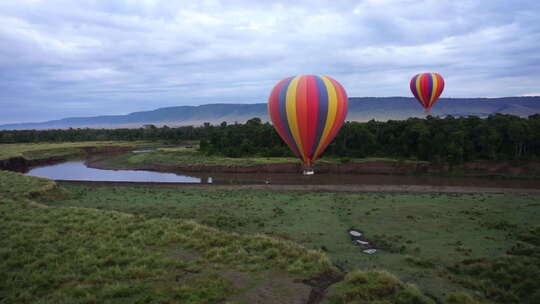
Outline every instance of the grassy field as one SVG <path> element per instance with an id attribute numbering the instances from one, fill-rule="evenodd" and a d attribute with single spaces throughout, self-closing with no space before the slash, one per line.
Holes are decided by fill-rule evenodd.
<path id="1" fill-rule="evenodd" d="M 311 287 L 347 272 L 344 280 L 331 286 L 323 303 L 540 303 L 540 195 L 520 194 L 504 195 L 351 193 L 253 190 L 187 190 L 145 187 L 92 187 L 68 184 L 57 185 L 53 181 L 0 171 L 0 303 L 306 303 Z M 269 163 L 298 162 L 293 158 L 250 158 L 236 159 L 205 156 L 187 147 L 164 147 L 149 153 L 130 153 L 110 160 L 110 165 L 122 167 L 153 164 L 172 165 L 251 165 Z M 74 157 L 83 154 L 83 147 L 94 146 L 127 145 L 141 148 L 149 145 L 143 142 L 87 142 L 80 143 L 0 145 L 0 159 L 16 156 L 35 159 L 53 156 Z M 361 252 L 365 247 L 351 241 L 347 231 L 352 228 L 362 231 L 364 239 L 379 249 L 373 256 Z M 340 159 L 324 159 L 320 162 L 339 163 Z"/>
<path id="2" fill-rule="evenodd" d="M 290 241 L 275 239 L 262 235 L 241 235 L 227 232 L 200 225 L 193 221 L 168 218 L 153 218 L 121 212 L 82 208 L 47 207 L 32 199 L 56 200 L 71 195 L 50 181 L 0 170 L 0 289 L 0 303 L 223 303 L 249 303 L 251 298 L 258 295 L 257 289 L 276 290 L 272 299 L 280 302 L 279 298 L 295 297 L 295 293 L 303 287 L 305 296 L 310 293 L 307 286 L 297 283 L 294 279 L 309 278 L 322 272 L 337 273 L 323 253 L 319 251 L 308 250 Z"/>
<path id="3" fill-rule="evenodd" d="M 463 304 L 467 296 L 451 294 L 465 292 L 475 295 L 479 300 L 506 303 L 537 303 L 540 299 L 539 241 L 540 237 L 540 195 L 488 195 L 402 194 L 368 193 L 298 192 L 280 192 L 253 190 L 188 190 L 136 187 L 110 187 L 90 188 L 85 186 L 65 185 L 72 198 L 48 202 L 50 206 L 64 207 L 73 206 L 117 211 L 147 218 L 189 219 L 224 231 L 250 234 L 258 233 L 302 244 L 308 248 L 325 252 L 334 264 L 346 271 L 361 270 L 380 276 L 377 270 L 388 270 L 404 282 L 416 284 L 424 292 L 440 299 L 451 298 Z M 347 232 L 351 228 L 357 229 L 380 250 L 372 255 L 362 254 L 362 247 L 351 242 Z M 346 281 L 333 288 L 347 293 L 351 290 Z M 336 303 L 345 303 L 347 298 L 337 298 Z"/>
<path id="4" fill-rule="evenodd" d="M 133 147 L 149 145 L 151 143 L 145 142 L 133 142 L 111 141 L 98 141 L 96 142 L 73 142 L 51 143 L 35 143 L 13 144 L 0 144 L 0 160 L 19 156 L 25 157 L 27 159 L 37 159 L 55 156 L 70 157 L 80 156 L 83 152 L 82 147 L 89 147 L 114 146 L 131 146 Z"/>
<path id="5" fill-rule="evenodd" d="M 250 233 L 257 229 L 237 229 L 226 222 L 224 228 L 218 215 L 199 221 L 200 216 L 183 216 L 184 212 L 198 212 L 193 204 L 189 210 L 179 201 L 166 200 L 159 215 L 154 208 L 145 209 L 136 199 L 142 192 L 145 200 L 162 196 L 191 201 L 196 196 L 201 200 L 230 194 L 225 192 L 183 192 L 178 194 L 168 191 L 138 188 L 105 188 L 95 191 L 82 187 L 60 187 L 52 181 L 0 170 L 0 278 L 0 303 L 296 303 L 307 303 L 312 288 L 341 275 L 323 250 L 306 248 L 293 241 L 263 233 Z M 376 271 L 354 271 L 344 281 L 332 287 L 325 303 L 349 303 L 367 298 L 374 303 L 394 303 L 398 304 L 435 303 L 413 286 L 406 284 L 390 274 Z M 255 193 L 229 193 L 254 198 Z M 367 284 L 358 285 L 364 276 Z M 98 201 L 113 203 L 105 206 Z M 96 195 L 106 195 L 96 201 Z"/>
<path id="6" fill-rule="evenodd" d="M 153 152 L 145 153 L 132 153 L 123 155 L 105 160 L 103 163 L 111 167 L 120 167 L 125 168 L 143 166 L 161 165 L 172 166 L 186 166 L 209 165 L 251 165 L 273 163 L 286 163 L 299 162 L 296 158 L 275 157 L 271 158 L 254 157 L 244 158 L 231 158 L 216 156 L 207 156 L 194 149 L 164 148 Z"/>
<path id="7" fill-rule="evenodd" d="M 196 148 L 182 148 L 168 147 L 166 148 L 160 148 L 155 151 L 147 153 L 131 153 L 104 160 L 103 164 L 111 168 L 132 168 L 158 166 L 190 166 L 207 165 L 244 166 L 283 163 L 300 163 L 299 159 L 292 157 L 252 157 L 232 158 L 215 155 L 208 156 L 202 153 L 198 152 Z M 344 162 L 362 162 L 379 160 L 390 161 L 396 161 L 398 160 L 387 158 L 349 158 L 345 159 L 328 157 L 324 157 L 316 161 L 318 165 L 327 164 L 338 164 Z"/>

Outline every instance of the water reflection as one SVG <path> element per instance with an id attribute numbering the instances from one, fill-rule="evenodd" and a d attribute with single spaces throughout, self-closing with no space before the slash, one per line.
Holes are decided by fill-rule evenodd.
<path id="1" fill-rule="evenodd" d="M 72 180 L 95 181 L 118 181 L 141 182 L 165 182 L 188 183 L 201 183 L 201 178 L 182 175 L 178 175 L 173 173 L 165 173 L 148 171 L 130 170 L 107 170 L 88 168 L 83 161 L 71 161 L 58 164 L 33 168 L 26 174 L 30 175 L 59 180 Z M 204 181 L 202 182 L 208 182 L 208 179 Z"/>

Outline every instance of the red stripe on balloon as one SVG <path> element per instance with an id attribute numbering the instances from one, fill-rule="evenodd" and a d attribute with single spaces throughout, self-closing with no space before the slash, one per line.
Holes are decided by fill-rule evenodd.
<path id="1" fill-rule="evenodd" d="M 308 123 L 307 92 L 306 76 L 301 76 L 298 81 L 296 89 L 296 116 L 298 127 L 298 132 L 300 136 L 300 140 L 297 144 L 302 146 L 302 150 L 304 154 L 304 159 L 307 159 L 307 154 L 305 150 L 307 145 L 307 136 L 308 138 L 307 129 Z"/>
<path id="2" fill-rule="evenodd" d="M 283 128 L 279 113 L 279 93 L 281 89 L 281 88 L 286 81 L 288 79 L 283 79 L 275 86 L 271 92 L 269 99 L 268 108 L 271 120 L 281 136 L 283 129 Z"/>
<path id="3" fill-rule="evenodd" d="M 421 91 L 423 102 L 424 107 L 428 107 L 429 105 L 430 95 L 429 84 L 429 80 L 430 82 L 428 75 L 424 74 L 422 74 L 421 77 Z"/>

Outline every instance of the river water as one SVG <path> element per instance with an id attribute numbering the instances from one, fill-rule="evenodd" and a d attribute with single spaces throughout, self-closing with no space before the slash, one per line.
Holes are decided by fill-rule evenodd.
<path id="1" fill-rule="evenodd" d="M 265 173 L 251 174 L 241 173 L 237 174 L 229 173 L 168 173 L 140 170 L 109 170 L 88 168 L 82 160 L 79 160 L 33 168 L 26 174 L 58 180 L 105 181 L 148 182 L 195 183 L 232 184 L 271 184 L 338 185 L 411 185 L 442 186 L 472 187 L 515 188 L 540 189 L 540 179 L 506 179 L 463 177 L 421 176 L 379 175 L 340 174 L 317 174 L 310 176 L 304 176 L 300 174 L 277 174 Z"/>
<path id="2" fill-rule="evenodd" d="M 26 173 L 29 175 L 43 177 L 58 180 L 71 180 L 94 181 L 118 181 L 141 182 L 164 182 L 187 183 L 201 183 L 200 178 L 183 175 L 179 175 L 172 173 L 166 173 L 137 170 L 107 170 L 90 168 L 85 165 L 84 161 L 72 161 L 51 165 L 33 168 Z"/>

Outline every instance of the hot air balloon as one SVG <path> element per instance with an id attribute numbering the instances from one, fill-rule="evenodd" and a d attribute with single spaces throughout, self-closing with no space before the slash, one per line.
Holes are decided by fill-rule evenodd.
<path id="1" fill-rule="evenodd" d="M 425 109 L 425 113 L 429 114 L 432 106 L 437 100 L 443 91 L 444 87 L 444 80 L 440 74 L 436 73 L 422 73 L 416 75 L 411 79 L 410 84 L 410 88 L 415 97 Z"/>
<path id="2" fill-rule="evenodd" d="M 336 135 L 343 123 L 347 114 L 347 95 L 342 85 L 330 77 L 322 75 L 302 75 L 285 78 L 276 85 L 271 92 L 268 103 L 268 109 L 269 115 L 277 132 L 297 157 L 303 161 L 304 169 L 304 174 L 313 174 L 312 164 L 322 153 Z"/>

